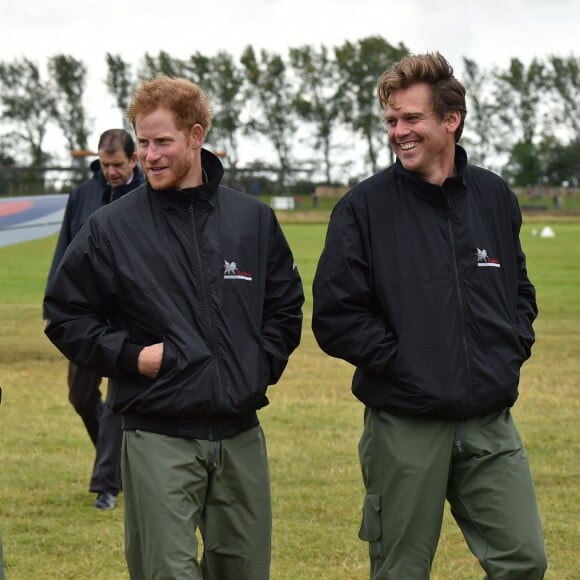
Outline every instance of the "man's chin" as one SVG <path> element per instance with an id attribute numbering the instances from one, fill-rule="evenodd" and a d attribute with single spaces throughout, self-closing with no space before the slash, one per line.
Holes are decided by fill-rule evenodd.
<path id="1" fill-rule="evenodd" d="M 402 153 L 399 157 L 400 162 L 405 169 L 409 171 L 414 171 L 418 164 L 418 160 L 415 155 L 407 154 Z"/>
<path id="2" fill-rule="evenodd" d="M 167 179 L 159 176 L 148 174 L 147 178 L 152 188 L 159 190 L 168 189 L 170 188 L 170 184 Z"/>

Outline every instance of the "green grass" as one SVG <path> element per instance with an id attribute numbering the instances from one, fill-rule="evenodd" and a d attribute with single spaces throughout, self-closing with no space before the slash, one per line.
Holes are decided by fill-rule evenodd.
<path id="1" fill-rule="evenodd" d="M 8 580 L 75 579 L 127 579 L 123 551 L 122 494 L 118 510 L 103 513 L 91 507 L 94 496 L 86 492 L 94 454 L 89 439 L 67 399 L 66 362 L 42 334 L 41 298 L 55 240 L 51 238 L 0 249 L 0 379 L 4 396 L 0 411 L 0 532 L 3 541 Z M 311 281 L 324 238 L 325 224 L 286 223 L 284 227 L 303 277 L 307 297 L 303 340 L 280 383 L 270 390 L 271 405 L 260 413 L 268 440 L 274 503 L 273 580 L 360 580 L 368 578 L 367 548 L 357 537 L 363 493 L 356 448 L 362 425 L 362 406 L 350 394 L 351 367 L 324 355 L 316 345 L 311 332 Z M 547 579 L 558 580 L 577 578 L 580 517 L 580 435 L 578 381 L 580 374 L 580 267 L 580 221 L 562 221 L 530 216 L 521 233 L 530 274 L 537 287 L 540 316 L 536 324 L 537 340 L 532 359 L 524 366 L 520 399 L 513 411 L 531 458 L 550 561 Z M 437 580 L 476 580 L 483 576 L 447 511 L 432 577 Z M 531 233 L 551 224 L 557 236 L 547 240 Z"/>

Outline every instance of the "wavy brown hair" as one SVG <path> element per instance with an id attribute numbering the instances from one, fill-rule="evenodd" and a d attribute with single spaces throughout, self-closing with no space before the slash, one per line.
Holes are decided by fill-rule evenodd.
<path id="1" fill-rule="evenodd" d="M 392 93 L 418 83 L 425 83 L 431 86 L 432 107 L 441 121 L 448 112 L 459 112 L 461 119 L 460 123 L 455 133 L 455 139 L 457 143 L 462 135 L 466 113 L 465 87 L 455 78 L 452 67 L 448 62 L 439 52 L 416 55 L 408 55 L 383 73 L 378 80 L 378 97 L 380 105 L 383 110 L 387 109 L 389 99 Z"/>

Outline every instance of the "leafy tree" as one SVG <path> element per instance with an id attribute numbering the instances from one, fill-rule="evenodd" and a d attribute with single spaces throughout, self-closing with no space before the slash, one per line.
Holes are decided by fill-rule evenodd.
<path id="1" fill-rule="evenodd" d="M 239 135 L 242 128 L 242 122 L 241 118 L 245 105 L 244 85 L 245 81 L 243 72 L 228 52 L 220 51 L 213 57 L 206 57 L 198 52 L 191 56 L 188 67 L 194 81 L 208 93 L 214 113 L 210 140 L 226 152 L 228 160 L 232 167 L 236 167 L 239 159 Z"/>
<path id="2" fill-rule="evenodd" d="M 549 82 L 553 91 L 559 99 L 561 103 L 561 113 L 557 119 L 561 123 L 570 127 L 573 136 L 578 136 L 580 133 L 580 58 L 572 56 L 568 58 L 553 56 L 549 60 Z"/>
<path id="3" fill-rule="evenodd" d="M 210 76 L 212 71 L 212 66 L 211 57 L 204 55 L 198 51 L 193 54 L 185 65 L 185 67 L 192 81 L 202 86 L 205 90 L 209 92 L 206 84 L 204 84 Z"/>
<path id="4" fill-rule="evenodd" d="M 576 187 L 580 184 L 580 141 L 577 139 L 568 144 L 562 144 L 552 135 L 547 135 L 537 144 L 517 143 L 514 147 L 509 162 L 505 168 L 505 173 L 515 187 L 523 187 L 531 185 L 544 185 L 561 186 L 565 184 Z"/>
<path id="5" fill-rule="evenodd" d="M 546 153 L 545 172 L 545 176 L 548 183 L 555 185 L 562 185 L 566 183 L 570 186 L 575 187 L 580 187 L 580 138 L 576 138 L 575 140 L 566 145 L 554 141 Z"/>
<path id="6" fill-rule="evenodd" d="M 83 62 L 67 55 L 58 55 L 48 58 L 48 68 L 54 83 L 55 104 L 54 111 L 56 120 L 64 135 L 70 150 L 81 149 L 87 149 L 89 133 L 87 115 L 83 102 L 86 80 L 87 68 Z"/>
<path id="7" fill-rule="evenodd" d="M 499 154 L 506 152 L 506 143 L 509 143 L 509 129 L 499 121 L 500 105 L 493 95 L 494 79 L 488 72 L 481 70 L 474 60 L 464 58 L 463 84 L 466 88 L 467 114 L 465 128 L 462 140 L 467 144 L 471 162 L 487 167 L 492 167 Z"/>
<path id="8" fill-rule="evenodd" d="M 143 64 L 139 71 L 139 77 L 143 79 L 152 79 L 157 76 L 162 75 L 174 78 L 179 77 L 185 77 L 185 66 L 182 60 L 174 58 L 164 51 L 160 51 L 157 57 L 150 55 L 146 53 L 143 60 Z"/>
<path id="9" fill-rule="evenodd" d="M 271 141 L 277 155 L 280 169 L 279 180 L 280 187 L 284 186 L 287 175 L 290 169 L 290 159 L 293 135 L 296 128 L 296 123 L 293 113 L 293 92 L 285 63 L 280 55 L 262 50 L 259 61 L 252 47 L 248 45 L 241 57 L 241 62 L 244 68 L 245 77 L 250 88 L 249 98 L 257 104 L 257 115 L 248 124 L 248 128 L 258 131 Z"/>
<path id="10" fill-rule="evenodd" d="M 512 137 L 511 142 L 510 159 L 506 168 L 506 173 L 511 176 L 515 185 L 528 185 L 538 183 L 542 176 L 542 165 L 539 158 L 537 144 L 545 134 L 544 118 L 542 112 L 542 97 L 546 96 L 547 80 L 545 68 L 543 63 L 534 58 L 527 68 L 518 58 L 512 58 L 509 67 L 506 71 L 495 71 L 496 87 L 496 94 L 499 106 L 498 111 L 498 118 L 502 125 L 508 129 Z"/>
<path id="11" fill-rule="evenodd" d="M 107 53 L 106 58 L 108 70 L 106 79 L 106 83 L 109 93 L 115 98 L 116 104 L 122 114 L 123 126 L 126 130 L 130 130 L 130 124 L 125 114 L 131 98 L 131 94 L 135 84 L 133 78 L 131 65 L 122 59 L 121 55 L 115 55 Z"/>
<path id="12" fill-rule="evenodd" d="M 340 97 L 341 115 L 345 123 L 351 126 L 354 132 L 360 134 L 366 143 L 368 160 L 373 174 L 378 168 L 378 150 L 384 146 L 385 129 L 379 118 L 379 113 L 377 95 L 377 80 L 384 70 L 408 54 L 407 48 L 401 43 L 396 48 L 380 36 L 372 36 L 360 40 L 356 43 L 347 42 L 341 46 L 334 49 L 341 78 L 337 93 Z"/>
<path id="13" fill-rule="evenodd" d="M 545 175 L 543 161 L 545 145 L 537 145 L 529 142 L 519 141 L 512 148 L 509 161 L 504 168 L 503 174 L 513 187 L 525 187 L 542 183 Z"/>
<path id="14" fill-rule="evenodd" d="M 28 151 L 33 165 L 41 165 L 50 157 L 43 149 L 43 144 L 49 124 L 54 119 L 55 109 L 55 99 L 51 84 L 42 79 L 38 66 L 31 60 L 24 58 L 8 62 L 0 62 L 0 102 L 2 106 L 1 118 L 7 123 L 13 126 L 16 137 L 24 142 Z"/>
<path id="15" fill-rule="evenodd" d="M 547 78 L 544 64 L 534 58 L 527 68 L 518 58 L 512 58 L 508 70 L 495 72 L 498 99 L 502 107 L 501 120 L 519 136 L 518 141 L 525 143 L 532 143 L 535 137 L 541 134 L 542 122 L 541 100 L 547 87 Z"/>
<path id="16" fill-rule="evenodd" d="M 335 88 L 339 85 L 338 66 L 325 47 L 321 47 L 319 51 L 309 45 L 304 47 L 290 49 L 289 55 L 291 64 L 299 81 L 299 89 L 293 104 L 299 117 L 313 124 L 315 128 L 315 148 L 322 150 L 325 177 L 328 184 L 332 183 L 331 172 L 332 135 L 339 121 L 340 107 Z"/>
<path id="17" fill-rule="evenodd" d="M 6 135 L 0 135 L 0 168 L 4 167 L 8 167 L 16 165 L 16 159 L 14 155 L 13 144 L 13 139 L 10 134 Z"/>

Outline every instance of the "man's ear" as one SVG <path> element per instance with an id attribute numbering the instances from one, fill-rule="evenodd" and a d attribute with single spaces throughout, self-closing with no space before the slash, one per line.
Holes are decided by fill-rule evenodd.
<path id="1" fill-rule="evenodd" d="M 445 114 L 444 121 L 450 133 L 455 133 L 461 122 L 461 116 L 459 111 L 450 111 Z"/>
<path id="2" fill-rule="evenodd" d="M 203 127 L 199 124 L 195 124 L 191 130 L 192 144 L 194 148 L 198 148 L 203 145 L 205 133 Z"/>

